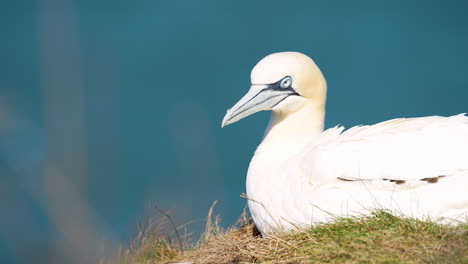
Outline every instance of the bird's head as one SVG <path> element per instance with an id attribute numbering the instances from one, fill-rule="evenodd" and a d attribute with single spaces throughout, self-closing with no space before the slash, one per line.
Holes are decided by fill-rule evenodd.
<path id="1" fill-rule="evenodd" d="M 251 87 L 247 94 L 236 103 L 232 108 L 228 110 L 222 122 L 223 127 L 250 115 L 263 110 L 270 110 L 288 114 L 296 111 L 308 102 L 312 102 L 316 104 L 320 107 L 324 107 L 326 94 L 326 82 L 320 70 L 313 61 L 306 55 L 296 52 L 282 52 L 269 55 L 258 62 L 251 72 Z"/>

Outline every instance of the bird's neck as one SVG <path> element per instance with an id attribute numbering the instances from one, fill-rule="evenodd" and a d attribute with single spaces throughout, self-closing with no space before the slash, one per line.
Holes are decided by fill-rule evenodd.
<path id="1" fill-rule="evenodd" d="M 271 119 L 264 138 L 257 151 L 262 152 L 268 152 L 268 155 L 276 155 L 282 158 L 286 158 L 286 156 L 292 156 L 302 151 L 305 146 L 316 140 L 324 128 L 325 108 L 325 103 L 317 103 L 310 101 L 301 106 L 299 109 L 291 113 L 277 112 L 273 112 Z"/>

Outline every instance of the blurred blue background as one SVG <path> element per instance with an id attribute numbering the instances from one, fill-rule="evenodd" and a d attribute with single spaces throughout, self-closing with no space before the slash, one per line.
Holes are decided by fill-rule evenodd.
<path id="1" fill-rule="evenodd" d="M 178 225 L 194 220 L 188 229 L 199 232 L 213 200 L 221 201 L 215 210 L 222 216 L 224 226 L 232 225 L 246 204 L 239 195 L 244 192 L 245 176 L 250 159 L 261 139 L 268 120 L 268 113 L 257 114 L 224 129 L 219 128 L 223 115 L 249 88 L 250 69 L 265 55 L 280 51 L 299 51 L 310 55 L 321 68 L 328 82 L 327 126 L 369 124 L 397 117 L 412 117 L 430 115 L 452 115 L 468 111 L 468 2 L 464 1 L 236 1 L 201 0 L 197 1 L 84 1 L 62 0 L 25 1 L 18 0 L 0 2 L 0 263 L 92 263 L 120 243 L 127 243 L 135 234 L 137 220 L 143 218 L 149 202 L 169 211 Z"/>

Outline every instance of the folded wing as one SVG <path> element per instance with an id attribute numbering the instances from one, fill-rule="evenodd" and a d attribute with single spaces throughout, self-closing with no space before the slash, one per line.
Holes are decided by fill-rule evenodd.
<path id="1" fill-rule="evenodd" d="M 468 117 L 464 114 L 448 117 L 434 116 L 418 118 L 409 118 L 395 119 L 369 126 L 362 126 L 354 127 L 344 132 L 342 127 L 331 128 L 324 132 L 316 142 L 307 148 L 300 163 L 300 168 L 309 178 L 311 183 L 324 183 L 332 181 L 359 181 L 388 182 L 396 184 L 404 184 L 410 182 L 417 182 L 423 184 L 437 183 L 442 178 L 463 175 L 468 178 Z"/>

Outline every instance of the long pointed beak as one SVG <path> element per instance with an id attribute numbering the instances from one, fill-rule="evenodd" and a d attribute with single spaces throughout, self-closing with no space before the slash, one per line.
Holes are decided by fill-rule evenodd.
<path id="1" fill-rule="evenodd" d="M 243 118 L 263 110 L 269 110 L 278 104 L 282 101 L 288 96 L 297 94 L 292 90 L 281 90 L 275 89 L 270 85 L 252 85 L 250 89 L 232 108 L 228 110 L 222 121 L 222 127 L 233 123 Z"/>

